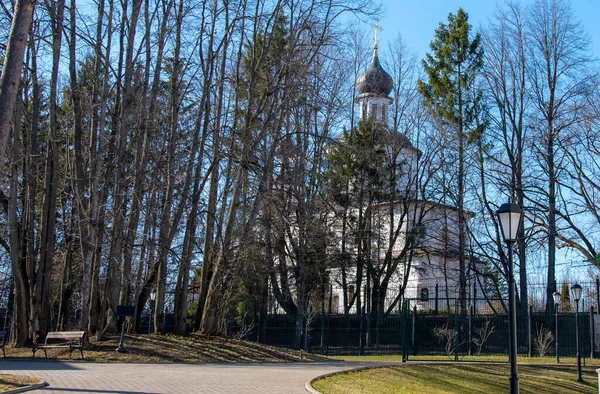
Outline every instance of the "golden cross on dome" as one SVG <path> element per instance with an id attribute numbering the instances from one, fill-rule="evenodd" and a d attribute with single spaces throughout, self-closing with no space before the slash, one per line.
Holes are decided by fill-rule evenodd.
<path id="1" fill-rule="evenodd" d="M 379 20 L 377 19 L 375 24 L 371 26 L 373 26 L 375 30 L 374 41 L 374 48 L 378 48 L 379 31 L 381 30 L 382 32 L 383 28 L 379 26 Z"/>

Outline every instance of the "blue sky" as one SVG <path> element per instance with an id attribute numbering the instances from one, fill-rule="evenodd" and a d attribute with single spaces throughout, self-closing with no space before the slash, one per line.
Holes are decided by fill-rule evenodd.
<path id="1" fill-rule="evenodd" d="M 409 49 L 417 53 L 418 59 L 422 59 L 429 49 L 429 45 L 440 22 L 447 23 L 447 17 L 450 12 L 455 13 L 460 6 L 468 13 L 470 21 L 474 27 L 485 26 L 493 14 L 497 4 L 504 5 L 505 1 L 483 0 L 381 0 L 384 13 L 380 18 L 380 24 L 383 30 L 380 34 L 383 50 L 386 46 L 386 40 L 394 38 L 400 32 Z M 579 19 L 592 38 L 591 49 L 594 57 L 600 58 L 600 0 L 571 0 L 571 6 L 574 16 Z M 519 3 L 525 5 L 532 4 L 534 0 L 523 0 Z"/>
<path id="2" fill-rule="evenodd" d="M 455 13 L 460 6 L 468 13 L 471 24 L 476 28 L 485 27 L 494 14 L 498 4 L 502 5 L 506 4 L 504 0 L 497 1 L 492 0 L 379 0 L 383 7 L 383 15 L 378 19 L 383 31 L 379 33 L 380 39 L 380 53 L 385 59 L 387 47 L 387 41 L 393 39 L 400 33 L 409 50 L 416 52 L 418 60 L 422 59 L 429 50 L 429 45 L 440 22 L 446 23 L 449 12 Z M 600 0 L 571 0 L 571 7 L 574 17 L 578 19 L 591 37 L 590 50 L 593 57 L 600 58 Z M 571 275 L 588 278 L 588 264 L 581 264 L 581 257 L 575 253 L 567 253 L 563 251 L 557 257 L 557 278 L 559 282 L 567 275 Z M 545 275 L 545 266 L 541 266 L 539 281 L 543 283 Z M 532 4 L 535 0 L 521 0 L 521 4 L 525 6 Z M 539 255 L 540 262 L 545 261 L 545 256 Z M 530 277 L 533 271 L 530 266 Z"/>

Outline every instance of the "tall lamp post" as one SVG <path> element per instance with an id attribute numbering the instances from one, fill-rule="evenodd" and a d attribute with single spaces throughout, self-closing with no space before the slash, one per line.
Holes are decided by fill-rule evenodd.
<path id="1" fill-rule="evenodd" d="M 576 346 L 577 368 L 577 382 L 583 382 L 581 370 L 581 363 L 579 341 L 578 325 L 579 320 L 578 315 L 578 307 L 582 292 L 582 288 L 579 284 L 575 283 L 571 288 L 571 292 L 574 299 L 576 303 Z"/>
<path id="2" fill-rule="evenodd" d="M 499 219 L 504 239 L 508 248 L 508 264 L 509 286 L 509 351 L 510 373 L 509 381 L 510 385 L 510 394 L 519 394 L 519 381 L 517 369 L 517 336 L 516 313 L 516 287 L 513 266 L 513 245 L 517 238 L 523 211 L 518 204 L 509 202 L 500 206 L 496 213 Z"/>
<path id="3" fill-rule="evenodd" d="M 557 365 L 559 362 L 559 353 L 558 332 L 558 327 L 559 325 L 558 320 L 558 316 L 559 306 L 561 298 L 561 293 L 557 292 L 556 290 L 553 294 L 553 298 L 555 306 L 555 335 L 556 361 Z"/>
<path id="4" fill-rule="evenodd" d="M 154 305 L 156 297 L 156 291 L 153 289 L 150 294 L 150 310 L 149 329 L 148 331 L 149 335 L 152 331 L 153 333 L 153 327 L 152 322 L 154 311 Z"/>

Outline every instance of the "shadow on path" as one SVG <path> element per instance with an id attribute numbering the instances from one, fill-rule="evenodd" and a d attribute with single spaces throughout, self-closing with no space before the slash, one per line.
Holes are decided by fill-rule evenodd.
<path id="1" fill-rule="evenodd" d="M 100 394 L 104 393 L 109 394 L 114 394 L 117 392 L 114 390 L 95 390 L 89 389 L 69 388 L 51 387 L 49 386 L 43 389 L 39 390 L 43 392 L 48 392 L 55 391 L 63 393 L 63 392 L 76 393 L 96 393 Z M 153 393 L 145 391 L 118 391 L 119 394 L 161 394 L 159 393 Z"/>
<path id="2" fill-rule="evenodd" d="M 82 369 L 70 361 L 66 362 L 54 360 L 36 359 L 26 360 L 22 360 L 0 359 L 0 370 L 35 370 L 39 371 L 58 370 L 77 370 Z"/>

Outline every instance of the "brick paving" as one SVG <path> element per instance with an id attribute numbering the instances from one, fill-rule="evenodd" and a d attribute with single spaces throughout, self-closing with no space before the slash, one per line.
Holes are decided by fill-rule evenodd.
<path id="1" fill-rule="evenodd" d="M 304 387 L 305 381 L 323 374 L 360 367 L 363 363 L 331 362 L 309 363 L 253 363 L 225 364 L 211 363 L 185 364 L 155 363 L 141 364 L 70 362 L 47 360 L 20 360 L 0 359 L 0 372 L 5 373 L 20 374 L 38 377 L 49 383 L 47 388 L 27 392 L 44 394 L 55 393 L 112 393 L 135 394 L 148 393 L 152 394 L 173 393 L 179 394 L 190 393 L 223 394 L 259 393 L 264 394 L 306 394 Z"/>

